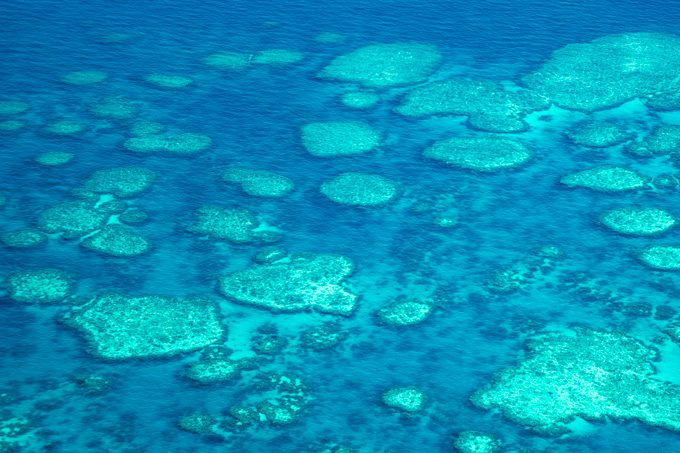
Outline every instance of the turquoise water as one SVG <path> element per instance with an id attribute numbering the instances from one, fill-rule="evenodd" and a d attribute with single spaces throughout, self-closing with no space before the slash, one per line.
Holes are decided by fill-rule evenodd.
<path id="1" fill-rule="evenodd" d="M 521 114 L 527 130 L 498 134 L 528 146 L 533 156 L 521 165 L 492 172 L 477 171 L 423 157 L 423 151 L 441 139 L 495 135 L 468 124 L 465 115 L 446 113 L 413 118 L 395 112 L 412 89 L 456 77 L 493 81 L 517 90 L 561 47 L 622 33 L 677 33 L 680 5 L 657 2 L 432 2 L 425 5 L 387 0 L 328 4 L 235 1 L 227 3 L 32 1 L 0 5 L 1 37 L 0 100 L 26 102 L 27 110 L 0 117 L 8 130 L 0 131 L 2 158 L 0 233 L 26 229 L 47 233 L 46 243 L 26 248 L 3 246 L 0 273 L 2 281 L 0 451 L 140 451 L 367 452 L 454 451 L 453 441 L 463 431 L 482 431 L 500 439 L 503 451 L 616 452 L 679 451 L 680 406 L 671 404 L 668 411 L 676 430 L 623 416 L 576 422 L 569 433 L 539 433 L 526 424 L 470 403 L 470 397 L 527 356 L 527 342 L 543 332 L 564 332 L 576 326 L 628 335 L 658 350 L 654 378 L 680 386 L 680 349 L 667 332 L 678 321 L 679 274 L 652 269 L 639 261 L 640 252 L 651 245 L 680 245 L 677 227 L 656 236 L 621 235 L 602 225 L 599 217 L 614 208 L 655 207 L 679 217 L 677 179 L 663 187 L 659 175 L 679 176 L 677 154 L 680 142 L 648 157 L 630 151 L 662 125 L 680 125 L 679 107 L 660 109 L 638 91 L 606 108 L 585 112 L 549 97 L 544 106 Z M 128 296 L 208 296 L 218 308 L 223 335 L 212 343 L 224 346 L 232 360 L 250 359 L 240 374 L 218 383 L 200 383 L 187 377 L 187 367 L 206 353 L 205 343 L 171 355 L 113 360 L 66 320 L 109 292 Z M 349 316 L 314 310 L 274 312 L 220 292 L 219 278 L 254 267 L 257 253 L 273 245 L 292 257 L 302 253 L 342 255 L 353 262 L 353 271 L 338 284 L 359 298 Z M 41 213 L 61 203 L 79 200 L 95 207 L 112 196 L 78 192 L 95 171 L 132 165 L 152 170 L 156 178 L 147 190 L 123 199 L 127 204 L 104 222 L 117 223 L 120 210 L 137 208 L 149 216 L 131 229 L 150 243 L 149 250 L 136 256 L 111 256 L 79 245 L 102 224 L 70 237 L 39 224 Z M 319 73 L 333 60 L 370 44 L 416 42 L 433 46 L 442 58 L 418 80 L 393 86 L 363 87 L 355 81 L 322 78 Z M 303 145 L 302 128 L 311 122 L 363 121 L 380 133 L 380 144 L 367 153 L 337 157 L 315 157 Z M 233 241 L 191 231 L 201 205 L 250 209 L 276 237 Z M 378 206 L 350 206 L 332 202 L 319 188 L 343 172 L 379 174 L 399 187 L 391 200 Z M 142 121 L 159 123 L 165 130 L 209 136 L 211 145 L 193 155 L 133 152 L 124 145 Z M 49 268 L 67 272 L 74 283 L 68 295 L 52 302 L 23 301 L 12 291 L 11 275 Z M 644 185 L 626 192 L 599 192 L 560 184 L 561 177 L 600 165 L 620 166 L 645 175 Z M 296 188 L 280 198 L 255 197 L 222 180 L 223 172 L 236 166 L 270 171 L 290 179 Z M 291 423 L 272 423 L 258 403 L 296 393 L 291 389 L 266 390 L 261 381 L 273 372 L 301 380 L 305 397 L 293 401 L 302 408 Z M 586 119 L 613 119 L 631 135 L 621 143 L 599 148 L 578 145 L 564 133 Z M 258 409 L 247 427 L 213 426 L 200 434 L 180 427 L 182 417 L 201 413 L 223 423 L 237 404 Z M 380 310 L 400 301 L 419 301 L 432 309 L 427 319 L 415 325 L 396 327 L 381 321 Z M 380 399 L 389 389 L 416 386 L 427 398 L 423 409 L 412 413 L 389 407 Z M 360 111 L 342 104 L 341 95 L 361 89 L 379 94 L 377 105 Z M 256 64 L 258 52 L 268 49 L 298 51 L 303 58 L 290 64 Z M 322 326 L 339 332 L 336 342 L 323 349 L 304 346 L 310 330 Z M 219 52 L 235 52 L 244 58 L 242 66 L 228 69 L 207 65 L 204 58 Z M 184 88 L 159 87 L 144 79 L 153 73 L 187 76 L 193 82 Z M 112 97 L 130 109 L 125 118 L 93 113 L 93 106 Z M 101 71 L 106 79 L 82 86 L 63 81 L 73 71 Z M 35 161 L 42 152 L 72 152 L 69 163 L 50 166 Z M 47 128 L 66 118 L 82 125 L 82 131 L 60 135 Z M 281 341 L 282 348 L 267 355 L 254 343 L 265 334 Z M 493 279 L 506 269 L 517 286 L 501 292 Z M 153 328 L 155 314 L 140 315 L 142 332 Z M 618 84 L 619 74 L 614 71 L 602 83 Z M 325 140 L 332 145 L 352 140 L 346 136 Z M 674 88 L 672 74 L 658 77 Z M 667 399 L 680 401 L 676 386 Z M 672 48 L 667 59 L 677 58 L 680 48 Z M 627 64 L 641 64 L 635 51 Z M 487 95 L 469 94 L 470 104 Z M 143 336 L 142 349 L 156 343 Z"/>

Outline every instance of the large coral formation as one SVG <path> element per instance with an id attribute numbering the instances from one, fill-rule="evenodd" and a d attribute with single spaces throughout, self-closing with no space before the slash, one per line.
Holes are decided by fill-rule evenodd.
<path id="1" fill-rule="evenodd" d="M 655 245 L 645 249 L 639 256 L 640 260 L 646 265 L 652 268 L 661 270 L 674 271 L 680 270 L 680 247 L 668 245 Z"/>
<path id="2" fill-rule="evenodd" d="M 645 186 L 646 180 L 636 172 L 622 167 L 615 167 L 603 166 L 583 170 L 563 177 L 560 181 L 564 184 L 571 187 L 583 187 L 597 191 L 608 192 L 618 192 L 639 189 Z"/>
<path id="3" fill-rule="evenodd" d="M 268 240 L 272 239 L 273 231 L 265 229 L 255 213 L 245 208 L 224 208 L 212 205 L 204 205 L 197 210 L 197 220 L 189 229 L 192 233 L 203 235 L 207 235 L 214 238 L 227 240 L 236 243 L 245 243 L 263 240 Z"/>
<path id="4" fill-rule="evenodd" d="M 341 174 L 321 185 L 320 192 L 331 200 L 337 203 L 353 206 L 379 206 L 387 204 L 397 196 L 398 192 L 398 186 L 394 181 L 379 175 L 354 172 L 350 172 Z"/>
<path id="5" fill-rule="evenodd" d="M 680 37 L 674 35 L 657 33 L 628 33 L 624 34 L 604 36 L 587 43 L 570 44 L 554 52 L 550 60 L 536 71 L 524 77 L 523 82 L 526 86 L 538 92 L 559 106 L 569 109 L 592 111 L 613 107 L 635 98 L 651 99 L 650 105 L 654 105 L 654 97 L 678 90 L 677 68 L 680 64 Z"/>
<path id="6" fill-rule="evenodd" d="M 481 136 L 479 137 L 457 137 L 436 142 L 424 151 L 425 157 L 443 162 L 451 166 L 485 172 L 491 172 L 523 165 L 531 158 L 532 152 L 520 141 L 494 136 Z"/>
<path id="7" fill-rule="evenodd" d="M 353 263 L 347 258 L 335 255 L 322 255 L 300 254 L 291 257 L 287 260 L 265 265 L 259 265 L 221 277 L 218 290 L 225 296 L 239 302 L 264 308 L 276 312 L 292 312 L 312 309 L 324 313 L 347 315 L 351 314 L 356 306 L 357 296 L 348 291 L 341 283 L 353 270 Z"/>
<path id="8" fill-rule="evenodd" d="M 295 186 L 291 179 L 273 172 L 265 170 L 259 170 L 244 168 L 231 168 L 224 173 L 222 177 L 225 182 L 240 184 L 243 191 L 249 195 L 257 197 L 272 198 L 279 198 L 284 196 L 291 192 Z"/>
<path id="9" fill-rule="evenodd" d="M 97 206 L 91 203 L 84 201 L 69 201 L 61 203 L 50 208 L 41 213 L 38 219 L 38 225 L 41 230 L 47 233 L 59 233 L 67 237 L 74 237 L 83 235 L 99 229 L 105 224 L 112 212 L 107 205 L 101 205 Z"/>
<path id="10" fill-rule="evenodd" d="M 670 229 L 676 224 L 676 220 L 671 214 L 664 210 L 658 208 L 646 207 L 630 207 L 628 208 L 619 208 L 611 210 L 601 216 L 600 221 L 603 225 L 618 233 L 629 235 L 646 236 L 660 234 Z"/>
<path id="11" fill-rule="evenodd" d="M 72 294 L 73 290 L 73 282 L 70 276 L 66 273 L 62 271 L 54 269 L 36 269 L 38 270 L 22 271 L 11 274 L 7 281 L 9 295 L 12 300 L 28 303 L 56 303 L 62 301 Z"/>
<path id="12" fill-rule="evenodd" d="M 106 193 L 123 198 L 135 196 L 149 189 L 156 177 L 156 173 L 146 168 L 138 166 L 126 166 L 109 169 L 99 170 L 93 173 L 84 184 L 84 188 L 89 191 L 96 193 Z"/>
<path id="13" fill-rule="evenodd" d="M 310 154 L 319 157 L 333 157 L 363 154 L 376 148 L 381 143 L 381 134 L 375 129 L 366 123 L 357 121 L 331 121 L 310 123 L 302 127 L 302 140 L 304 146 Z"/>
<path id="14" fill-rule="evenodd" d="M 348 54 L 337 57 L 320 72 L 320 77 L 349 82 L 355 82 L 372 87 L 384 87 L 416 83 L 425 79 L 437 67 L 442 57 L 435 47 L 427 44 L 413 43 L 395 43 L 391 44 L 373 44 L 358 49 Z"/>
<path id="15" fill-rule="evenodd" d="M 204 297 L 190 297 L 180 298 L 154 295 L 137 297 L 115 294 L 100 295 L 80 307 L 76 307 L 64 318 L 67 324 L 81 331 L 86 337 L 95 355 L 102 358 L 116 360 L 139 358 L 165 357 L 202 348 L 219 340 L 223 334 L 217 306 L 212 300 Z"/>
<path id="16" fill-rule="evenodd" d="M 513 421 L 545 434 L 559 434 L 569 430 L 567 425 L 578 417 L 592 421 L 608 418 L 619 420 L 637 420 L 652 426 L 680 431 L 680 412 L 676 409 L 680 403 L 680 386 L 653 378 L 654 368 L 651 362 L 657 357 L 657 352 L 629 336 L 619 333 L 578 328 L 564 333 L 548 333 L 536 337 L 528 344 L 529 356 L 516 365 L 501 372 L 492 383 L 477 391 L 471 399 L 474 404 L 485 409 L 497 409 Z"/>
<path id="17" fill-rule="evenodd" d="M 603 148 L 617 145 L 626 142 L 635 136 L 622 125 L 613 121 L 586 120 L 577 124 L 571 129 L 565 132 L 566 136 L 578 145 L 595 148 Z"/>
<path id="18" fill-rule="evenodd" d="M 530 128 L 523 118 L 530 112 L 547 108 L 548 104 L 543 97 L 529 90 L 517 89 L 509 89 L 498 83 L 486 80 L 474 80 L 458 78 L 445 81 L 435 82 L 415 88 L 407 94 L 401 105 L 395 111 L 406 116 L 419 117 L 438 114 L 459 115 L 468 116 L 469 125 L 477 129 L 492 132 L 519 132 Z"/>
<path id="19" fill-rule="evenodd" d="M 110 224 L 95 233 L 84 238 L 80 245 L 88 249 L 105 254 L 120 257 L 128 257 L 140 255 L 146 253 L 150 247 L 149 242 L 143 237 L 131 229 L 120 224 Z"/>

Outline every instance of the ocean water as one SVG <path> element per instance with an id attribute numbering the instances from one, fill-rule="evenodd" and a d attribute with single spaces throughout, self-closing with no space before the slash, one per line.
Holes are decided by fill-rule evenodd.
<path id="1" fill-rule="evenodd" d="M 0 209 L 0 233 L 38 227 L 39 214 L 61 202 L 92 198 L 76 193 L 95 171 L 131 165 L 146 167 L 157 175 L 151 189 L 123 201 L 149 215 L 145 223 L 132 227 L 152 245 L 144 255 L 124 257 L 96 253 L 55 232 L 37 248 L 0 248 L 0 298 L 0 451 L 54 452 L 454 452 L 453 442 L 462 431 L 479 431 L 494 435 L 508 452 L 680 452 L 679 432 L 630 419 L 581 420 L 567 433 L 547 434 L 470 402 L 471 395 L 529 356 L 526 342 L 543 332 L 563 332 L 576 326 L 628 335 L 657 350 L 654 378 L 680 386 L 680 347 L 665 332 L 679 321 L 680 276 L 645 267 L 636 256 L 648 245 L 680 245 L 677 227 L 660 236 L 636 237 L 614 233 L 597 222 L 602 213 L 618 207 L 653 206 L 680 217 L 678 184 L 610 194 L 560 185 L 562 176 L 600 165 L 619 165 L 649 176 L 680 175 L 676 150 L 652 157 L 633 156 L 626 150 L 662 124 L 680 124 L 677 111 L 656 111 L 634 96 L 623 104 L 591 114 L 552 105 L 527 116 L 528 130 L 500 135 L 525 143 L 534 153 L 525 165 L 490 173 L 457 168 L 423 157 L 423 150 L 439 139 L 490 134 L 467 125 L 465 116 L 442 114 L 410 119 L 393 111 L 413 87 L 455 76 L 521 84 L 521 77 L 537 70 L 560 48 L 614 34 L 645 32 L 679 34 L 680 3 L 655 1 L 439 1 L 423 3 L 386 0 L 333 2 L 122 2 L 30 1 L 0 3 L 0 99 L 27 102 L 27 111 L 1 117 L 1 121 L 18 121 L 22 128 L 0 131 L 0 190 L 7 202 Z M 217 305 L 224 333 L 216 343 L 228 347 L 232 359 L 255 358 L 254 365 L 222 383 L 202 384 L 185 377 L 187 367 L 201 357 L 200 348 L 161 358 L 111 360 L 98 354 L 91 340 L 63 320 L 98 296 L 111 293 L 129 296 L 208 296 Z M 304 253 L 343 255 L 355 265 L 342 284 L 360 299 L 349 317 L 312 311 L 274 312 L 221 296 L 217 279 L 253 266 L 258 251 L 273 244 L 293 255 Z M 320 78 L 318 73 L 337 57 L 371 44 L 413 42 L 435 45 L 443 59 L 422 82 L 374 89 L 381 101 L 367 110 L 351 109 L 341 103 L 340 95 L 361 88 L 358 83 Z M 259 414 L 249 426 L 199 434 L 180 427 L 182 417 L 198 413 L 229 421 L 229 409 L 277 397 L 260 382 L 272 373 L 298 378 L 304 385 L 304 407 L 290 424 L 272 423 Z M 381 145 L 362 155 L 327 158 L 312 156 L 302 144 L 301 127 L 319 121 L 365 121 L 381 133 Z M 234 242 L 189 232 L 199 206 L 246 207 L 279 232 L 276 242 Z M 321 185 L 344 171 L 384 175 L 399 186 L 397 197 L 385 206 L 362 207 L 334 203 L 320 192 Z M 206 134 L 212 142 L 208 149 L 190 156 L 130 152 L 124 145 L 137 121 L 154 121 L 173 131 Z M 74 285 L 71 296 L 55 303 L 23 303 L 12 296 L 9 276 L 46 267 L 69 272 Z M 273 171 L 294 181 L 295 189 L 283 198 L 253 197 L 221 177 L 231 166 Z M 625 144 L 591 149 L 571 142 L 563 133 L 587 118 L 615 119 L 636 135 Z M 402 300 L 423 301 L 434 308 L 424 322 L 403 328 L 384 324 L 376 312 Z M 386 390 L 414 386 L 426 395 L 425 408 L 412 414 L 388 406 L 381 399 Z M 111 95 L 129 100 L 136 108 L 128 119 L 93 116 L 91 106 Z M 310 329 L 328 325 L 341 332 L 339 342 L 323 349 L 306 348 L 302 338 Z M 264 49 L 285 49 L 303 53 L 301 61 L 284 65 L 252 64 L 253 56 Z M 206 66 L 204 58 L 219 51 L 245 54 L 249 64 L 237 71 Z M 182 89 L 159 88 L 143 79 L 153 73 L 184 75 L 194 82 Z M 253 339 L 270 331 L 286 344 L 274 354 L 255 353 Z M 64 84 L 63 76 L 75 71 L 102 71 L 107 79 L 87 85 Z M 35 162 L 38 154 L 53 151 L 70 151 L 74 158 L 64 165 L 48 166 Z M 510 292 L 493 291 L 494 276 L 510 268 L 518 285 Z M 85 129 L 73 134 L 52 134 L 46 128 L 63 119 L 81 122 Z M 680 427 L 680 406 L 669 405 L 669 417 Z M 337 33 L 337 42 L 321 42 L 321 33 Z M 435 222 L 441 215 L 456 221 L 449 228 Z M 561 252 L 551 258 L 539 254 L 549 246 Z"/>

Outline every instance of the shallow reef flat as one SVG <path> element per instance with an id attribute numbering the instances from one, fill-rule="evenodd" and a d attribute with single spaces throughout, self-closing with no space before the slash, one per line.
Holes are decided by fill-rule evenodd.
<path id="1" fill-rule="evenodd" d="M 680 432 L 680 243 L 676 226 L 680 188 L 680 37 L 666 32 L 677 30 L 680 3 L 609 2 L 590 15 L 595 2 L 473 3 L 343 2 L 298 5 L 290 2 L 155 3 L 75 5 L 48 3 L 0 7 L 7 50 L 0 73 L 4 81 L 0 101 L 0 230 L 1 366 L 8 371 L 0 381 L 0 451 L 365 453 L 370 452 L 655 452 L 674 447 Z M 609 11 L 634 10 L 628 23 L 617 23 Z M 668 16 L 666 26 L 650 25 L 645 15 Z M 38 22 L 18 18 L 16 11 L 31 12 Z"/>
<path id="2" fill-rule="evenodd" d="M 500 373 L 490 385 L 476 392 L 471 399 L 474 404 L 484 409 L 497 409 L 509 419 L 542 433 L 554 435 L 569 431 L 569 424 L 578 417 L 591 421 L 601 421 L 607 418 L 615 420 L 637 420 L 649 425 L 679 431 L 680 427 L 680 414 L 675 410 L 680 402 L 680 386 L 654 378 L 653 362 L 657 355 L 656 351 L 633 338 L 624 334 L 583 329 L 577 329 L 572 331 L 545 335 L 532 339 L 528 346 L 529 356 L 517 365 Z"/>

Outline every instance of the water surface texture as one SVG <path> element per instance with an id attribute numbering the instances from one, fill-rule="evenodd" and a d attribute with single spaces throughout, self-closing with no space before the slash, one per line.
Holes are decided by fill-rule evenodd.
<path id="1" fill-rule="evenodd" d="M 375 1 L 313 2 L 278 1 L 128 2 L 30 0 L 0 3 L 0 304 L 0 451 L 16 452 L 678 452 L 680 448 L 680 67 L 680 3 L 656 1 Z"/>

